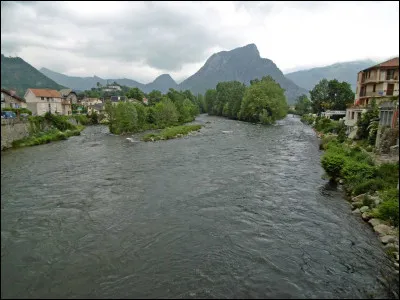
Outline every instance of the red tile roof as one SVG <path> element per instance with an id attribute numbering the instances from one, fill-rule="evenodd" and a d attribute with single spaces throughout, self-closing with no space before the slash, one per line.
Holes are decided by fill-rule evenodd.
<path id="1" fill-rule="evenodd" d="M 32 93 L 37 97 L 45 97 L 56 98 L 60 98 L 62 97 L 59 91 L 55 90 L 45 89 L 33 89 L 31 88 Z"/>
<path id="2" fill-rule="evenodd" d="M 381 63 L 368 68 L 364 70 L 363 71 L 375 68 L 388 67 L 395 67 L 399 68 L 399 57 L 396 57 L 389 60 L 385 61 Z"/>

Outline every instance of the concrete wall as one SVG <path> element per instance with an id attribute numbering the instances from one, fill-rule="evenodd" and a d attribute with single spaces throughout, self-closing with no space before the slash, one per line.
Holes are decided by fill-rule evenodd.
<path id="1" fill-rule="evenodd" d="M 1 150 L 7 149 L 12 147 L 12 142 L 26 137 L 29 136 L 29 121 L 25 120 L 9 119 L 1 119 Z"/>

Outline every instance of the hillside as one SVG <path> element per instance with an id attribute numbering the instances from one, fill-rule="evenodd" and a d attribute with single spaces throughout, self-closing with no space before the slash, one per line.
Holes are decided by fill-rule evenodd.
<path id="1" fill-rule="evenodd" d="M 223 51 L 212 55 L 200 70 L 185 80 L 178 86 L 183 90 L 189 89 L 194 93 L 204 93 L 208 89 L 214 88 L 218 82 L 237 80 L 249 86 L 250 80 L 257 78 L 261 79 L 264 76 L 270 75 L 281 87 L 285 89 L 285 94 L 289 103 L 294 103 L 295 99 L 302 94 L 307 94 L 306 90 L 299 87 L 289 79 L 285 77 L 281 70 L 270 60 L 265 58 L 261 58 L 257 48 L 255 44 L 250 44 L 243 47 L 237 48 L 230 51 Z"/>
<path id="2" fill-rule="evenodd" d="M 360 60 L 358 61 L 354 61 L 341 63 L 337 63 L 332 65 L 293 72 L 291 73 L 285 74 L 285 76 L 299 86 L 307 90 L 312 90 L 317 83 L 322 79 L 325 78 L 329 80 L 336 79 L 341 82 L 344 81 L 350 83 L 354 92 L 356 89 L 357 73 L 362 70 L 374 65 L 378 63 L 371 60 Z"/>
<path id="3" fill-rule="evenodd" d="M 164 93 L 168 91 L 169 88 L 177 88 L 176 82 L 172 79 L 170 75 L 166 74 L 161 75 L 154 80 L 153 82 L 146 84 L 141 83 L 134 80 L 123 78 L 125 79 L 104 79 L 96 76 L 90 77 L 81 77 L 69 76 L 59 73 L 53 71 L 46 68 L 41 68 L 40 71 L 45 75 L 52 79 L 58 83 L 69 87 L 76 90 L 89 90 L 92 88 L 97 86 L 97 82 L 104 86 L 107 84 L 107 80 L 110 83 L 116 82 L 121 85 L 131 87 L 137 87 L 146 93 L 150 93 L 153 89 L 158 90 Z"/>
<path id="4" fill-rule="evenodd" d="M 6 57 L 1 53 L 1 87 L 7 89 L 15 89 L 17 93 L 22 98 L 28 88 L 46 88 L 59 90 L 65 87 L 57 83 L 40 72 L 21 58 L 17 57 Z"/>

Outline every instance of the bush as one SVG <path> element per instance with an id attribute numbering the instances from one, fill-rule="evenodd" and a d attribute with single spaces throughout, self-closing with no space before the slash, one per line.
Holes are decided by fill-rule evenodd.
<path id="1" fill-rule="evenodd" d="M 92 122 L 91 121 L 86 115 L 73 115 L 73 117 L 78 123 L 79 124 L 83 125 L 87 125 Z"/>
<path id="2" fill-rule="evenodd" d="M 384 179 L 378 178 L 373 178 L 356 184 L 354 187 L 353 193 L 354 195 L 358 195 L 369 192 L 378 191 L 385 190 L 383 189 L 388 188 L 388 184 Z"/>
<path id="3" fill-rule="evenodd" d="M 178 126 L 167 128 L 161 131 L 160 133 L 156 134 L 153 133 L 143 136 L 142 140 L 144 141 L 148 141 L 165 140 L 176 138 L 179 134 L 181 135 L 185 135 L 192 131 L 200 130 L 199 129 L 203 126 L 199 125 L 185 125 L 183 126 Z"/>
<path id="4" fill-rule="evenodd" d="M 321 163 L 325 171 L 332 179 L 336 179 L 337 178 L 341 175 L 341 171 L 343 166 L 345 162 L 345 158 L 342 154 L 336 153 L 326 152 L 322 158 Z"/>
<path id="5" fill-rule="evenodd" d="M 20 114 L 26 113 L 27 114 L 32 115 L 32 113 L 29 109 L 25 108 L 16 108 L 6 107 L 1 109 L 3 111 L 11 111 L 17 114 L 19 113 Z"/>
<path id="6" fill-rule="evenodd" d="M 399 226 L 399 203 L 398 199 L 393 200 L 385 201 L 378 206 L 378 217 L 384 220 L 388 220 L 389 222 L 395 226 Z"/>
<path id="7" fill-rule="evenodd" d="M 300 121 L 308 125 L 312 125 L 315 122 L 316 118 L 311 114 L 306 114 L 302 116 L 301 117 Z"/>
<path id="8" fill-rule="evenodd" d="M 396 187 L 398 182 L 399 176 L 399 164 L 397 163 L 384 163 L 377 167 L 375 175 L 377 179 L 378 178 L 385 181 L 386 183 L 392 187 Z"/>
<path id="9" fill-rule="evenodd" d="M 75 130 L 78 128 L 77 127 L 69 122 L 67 116 L 58 116 L 47 112 L 44 117 L 47 121 L 48 121 L 55 127 L 59 130 L 61 131 L 70 130 Z"/>

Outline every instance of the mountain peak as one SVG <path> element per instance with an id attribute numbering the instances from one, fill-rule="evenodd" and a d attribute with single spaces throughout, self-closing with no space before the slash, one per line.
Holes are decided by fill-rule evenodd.
<path id="1" fill-rule="evenodd" d="M 176 83 L 173 79 L 169 74 L 161 74 L 163 75 L 159 75 L 153 82 L 154 83 L 163 83 L 167 84 L 171 83 L 175 85 L 176 85 Z"/>

